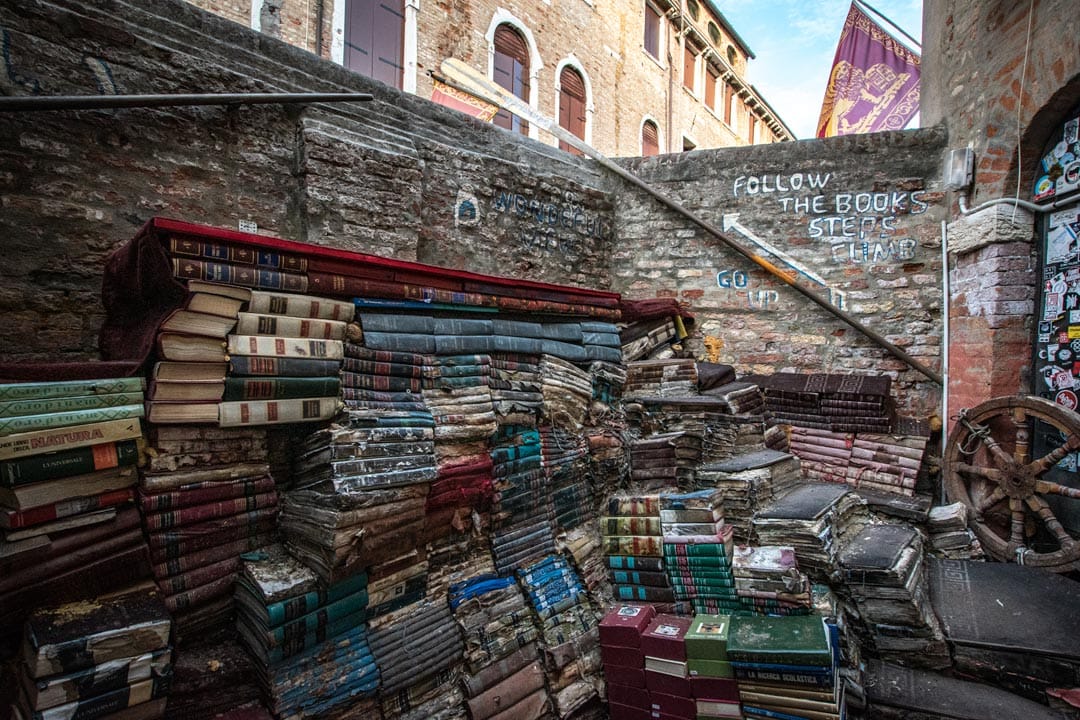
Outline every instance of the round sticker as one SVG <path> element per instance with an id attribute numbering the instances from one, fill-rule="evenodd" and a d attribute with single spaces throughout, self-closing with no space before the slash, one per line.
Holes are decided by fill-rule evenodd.
<path id="1" fill-rule="evenodd" d="M 1035 191 L 1036 195 L 1041 195 L 1050 191 L 1053 187 L 1053 183 L 1049 177 L 1049 176 L 1044 175 L 1037 180 L 1035 187 Z"/>
<path id="2" fill-rule="evenodd" d="M 1069 409 L 1074 410 L 1078 407 L 1078 399 L 1076 393 L 1071 390 L 1061 390 L 1055 397 L 1055 402 L 1060 405 Z"/>
<path id="3" fill-rule="evenodd" d="M 1069 161 L 1072 163 L 1065 167 L 1064 176 L 1065 181 L 1071 184 L 1080 181 L 1080 163 Z"/>
<path id="4" fill-rule="evenodd" d="M 1061 362 L 1067 362 L 1071 360 L 1073 356 L 1072 350 L 1068 347 L 1064 347 L 1059 349 L 1056 355 L 1057 359 Z"/>

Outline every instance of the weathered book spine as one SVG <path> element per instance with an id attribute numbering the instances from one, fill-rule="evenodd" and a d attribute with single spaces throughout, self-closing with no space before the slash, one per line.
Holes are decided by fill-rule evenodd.
<path id="1" fill-rule="evenodd" d="M 346 356 L 343 361 L 342 369 L 352 373 L 372 375 L 389 375 L 401 377 L 408 377 L 421 378 L 426 375 L 434 377 L 437 373 L 437 369 L 430 364 L 414 364 L 395 362 L 367 360 L 349 356 L 346 349 Z M 388 355 L 397 354 L 386 351 Z"/>
<path id="2" fill-rule="evenodd" d="M 667 587 L 670 585 L 666 574 L 662 572 L 630 571 L 616 570 L 612 572 L 612 578 L 613 582 L 623 585 L 646 585 L 656 587 Z"/>
<path id="3" fill-rule="evenodd" d="M 83 474 L 116 467 L 134 465 L 138 460 L 138 444 L 134 439 L 125 441 L 104 443 L 75 449 L 37 455 L 19 459 L 0 461 L 0 484 L 8 487 Z"/>
<path id="4" fill-rule="evenodd" d="M 110 556 L 131 547 L 145 545 L 141 530 L 136 527 L 123 532 L 72 548 L 68 553 L 51 553 L 44 557 L 38 556 L 38 561 L 32 565 L 12 573 L 5 572 L 0 579 L 0 595 L 17 590 L 18 588 L 47 580 L 64 572 L 82 565 L 91 563 L 98 557 Z"/>
<path id="5" fill-rule="evenodd" d="M 345 353 L 347 357 L 362 362 L 411 366 L 430 366 L 434 364 L 434 357 L 429 355 L 381 350 L 375 350 L 362 345 L 346 342 Z"/>
<path id="6" fill-rule="evenodd" d="M 659 517 L 660 503 L 658 496 L 642 496 L 636 497 L 610 498 L 606 504 L 606 514 L 610 516 L 652 516 Z"/>
<path id="7" fill-rule="evenodd" d="M 262 477 L 268 475 L 270 471 L 269 464 L 262 463 L 247 463 L 199 469 L 173 471 L 162 473 L 143 473 L 141 487 L 148 492 L 161 492 L 169 490 L 182 489 L 186 486 L 195 484 L 229 482 Z"/>
<path id="8" fill-rule="evenodd" d="M 121 689 L 154 676 L 158 677 L 171 673 L 171 649 L 162 649 L 132 657 L 108 661 L 88 669 L 69 674 L 51 677 L 25 683 L 26 699 L 33 708 L 39 710 L 77 701 L 89 699 L 108 692 Z"/>
<path id="9" fill-rule="evenodd" d="M 90 698 L 77 701 L 45 710 L 31 713 L 32 720 L 94 720 L 167 695 L 171 684 L 171 673 L 158 677 L 145 680 Z"/>
<path id="10" fill-rule="evenodd" d="M 363 623 L 365 618 L 364 612 L 360 611 L 331 622 L 306 634 L 293 636 L 281 645 L 268 649 L 268 655 L 271 663 L 275 663 L 302 652 L 306 649 L 324 642 L 346 631 Z"/>
<path id="11" fill-rule="evenodd" d="M 0 435 L 7 435 L 30 432 L 40 430 L 96 423 L 119 419 L 140 418 L 144 416 L 144 407 L 141 402 L 137 404 L 105 408 L 99 408 L 8 418 L 0 418 Z"/>
<path id="12" fill-rule="evenodd" d="M 345 619 L 359 615 L 361 619 L 368 604 L 367 591 L 361 590 L 293 620 L 269 629 L 265 635 L 269 647 L 287 647 L 296 638 L 308 636 L 324 631 L 329 627 Z"/>
<path id="13" fill-rule="evenodd" d="M 279 424 L 328 420 L 334 417 L 343 406 L 338 397 L 319 397 L 282 400 L 264 400 L 224 402 L 219 405 L 219 424 L 223 427 L 248 425 Z"/>
<path id="14" fill-rule="evenodd" d="M 16 417 L 47 414 L 139 404 L 143 402 L 143 391 L 97 394 L 81 396 L 8 401 L 0 401 L 0 417 Z"/>
<path id="15" fill-rule="evenodd" d="M 629 535 L 661 535 L 661 523 L 659 517 L 636 517 L 632 516 L 610 517 L 600 517 L 600 526 L 601 534 L 610 536 Z"/>
<path id="16" fill-rule="evenodd" d="M 155 563 L 152 568 L 154 576 L 161 578 L 178 575 L 233 557 L 237 557 L 256 548 L 270 544 L 273 538 L 271 534 L 265 533 L 238 540 L 230 540 L 207 548 L 203 550 L 195 550 Z"/>
<path id="17" fill-rule="evenodd" d="M 140 376 L 108 379 L 80 380 L 71 381 L 0 384 L 0 401 L 17 401 L 50 398 L 60 398 L 145 391 L 146 379 Z"/>
<path id="18" fill-rule="evenodd" d="M 602 543 L 602 552 L 609 555 L 625 555 L 655 557 L 660 557 L 663 553 L 663 544 L 660 536 L 605 536 Z"/>
<path id="19" fill-rule="evenodd" d="M 73 499 L 19 511 L 11 510 L 0 510 L 0 527 L 13 530 L 96 510 L 115 506 L 132 500 L 133 492 L 129 488 L 105 493 L 100 495 Z"/>
<path id="20" fill-rule="evenodd" d="M 328 360 L 339 360 L 343 358 L 343 343 L 338 340 L 330 340 L 291 338 L 271 336 L 229 334 L 227 345 L 228 355 L 242 355 L 287 358 L 307 358 Z"/>
<path id="21" fill-rule="evenodd" d="M 308 279 L 305 275 L 222 262 L 174 257 L 172 263 L 174 276 L 183 279 L 194 279 L 238 285 L 247 287 L 298 292 L 302 293 L 307 291 Z"/>
<path id="22" fill-rule="evenodd" d="M 196 607 L 214 599 L 231 593 L 236 580 L 236 573 L 234 572 L 199 586 L 168 596 L 164 598 L 165 605 L 170 612 L 174 613 Z"/>
<path id="23" fill-rule="evenodd" d="M 639 557 L 611 554 L 608 557 L 608 567 L 614 570 L 634 570 L 658 573 L 664 571 L 664 562 L 661 558 L 655 557 Z"/>
<path id="24" fill-rule="evenodd" d="M 273 491 L 248 497 L 241 497 L 193 506 L 170 511 L 144 515 L 144 524 L 148 532 L 164 530 L 253 511 L 277 506 L 277 493 Z"/>
<path id="25" fill-rule="evenodd" d="M 228 576 L 235 577 L 240 569 L 242 563 L 239 554 L 180 574 L 159 578 L 157 582 L 160 589 L 167 596 L 191 590 Z"/>
<path id="26" fill-rule="evenodd" d="M 245 376 L 321 377 L 337 376 L 341 365 L 338 361 L 299 358 L 245 356 L 237 355 L 228 358 L 230 375 Z"/>
<path id="27" fill-rule="evenodd" d="M 256 510 L 229 517 L 219 518 L 169 531 L 149 533 L 148 540 L 155 564 L 196 551 L 205 549 L 223 543 L 261 535 L 274 527 L 278 510 L 276 506 Z"/>
<path id="28" fill-rule="evenodd" d="M 822 688 L 832 688 L 834 683 L 834 676 L 831 671 L 803 666 L 779 665 L 737 662 L 732 664 L 735 676 L 740 680 L 747 680 L 756 682 L 781 683 L 802 686 L 814 686 Z"/>
<path id="29" fill-rule="evenodd" d="M 399 376 L 366 374 L 343 371 L 341 376 L 343 395 L 344 399 L 360 399 L 360 394 L 353 390 L 371 390 L 383 392 L 408 392 L 419 393 L 423 388 L 423 381 L 419 377 L 413 378 Z"/>
<path id="30" fill-rule="evenodd" d="M 230 377 L 225 382 L 224 401 L 289 399 L 329 396 L 337 397 L 340 393 L 341 383 L 337 377 L 284 377 L 252 378 Z"/>
<path id="31" fill-rule="evenodd" d="M 250 312 L 239 312 L 237 325 L 234 332 L 239 335 L 266 335 L 284 337 L 342 340 L 345 333 L 346 323 L 342 321 L 294 317 L 286 315 L 263 314 Z"/>
<path id="32" fill-rule="evenodd" d="M 187 257 L 204 258 L 240 264 L 252 265 L 296 272 L 304 272 L 307 268 L 307 258 L 301 255 L 281 253 L 255 247 L 195 239 L 181 236 L 170 236 L 168 243 L 169 253 Z"/>
<path id="33" fill-rule="evenodd" d="M 352 302 L 306 295 L 284 294 L 256 290 L 251 293 L 248 311 L 254 313 L 290 316 L 294 317 L 332 320 L 348 322 L 354 318 L 355 308 Z"/>
<path id="34" fill-rule="evenodd" d="M 273 491 L 276 485 L 271 477 L 254 479 L 246 479 L 242 481 L 218 483 L 202 483 L 195 487 L 188 487 L 178 490 L 152 494 L 140 491 L 139 503 L 144 513 L 150 514 L 237 498 L 248 498 Z"/>
<path id="35" fill-rule="evenodd" d="M 367 575 L 359 574 L 333 585 L 325 590 L 313 591 L 266 606 L 267 621 L 268 627 L 274 627 L 299 618 L 320 608 L 343 599 L 364 589 L 367 584 Z M 368 598 L 365 594 L 365 605 Z"/>

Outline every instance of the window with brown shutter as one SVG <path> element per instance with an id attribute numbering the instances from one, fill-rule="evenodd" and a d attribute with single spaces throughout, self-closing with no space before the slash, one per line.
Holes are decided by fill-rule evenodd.
<path id="1" fill-rule="evenodd" d="M 644 37 L 643 44 L 645 51 L 649 53 L 652 57 L 658 60 L 660 59 L 661 16 L 658 10 L 648 3 L 645 3 L 644 12 Z"/>
<path id="2" fill-rule="evenodd" d="M 573 68 L 565 66 L 560 73 L 559 82 L 560 86 L 559 109 L 559 126 L 566 130 L 571 134 L 583 140 L 585 136 L 586 110 L 586 97 L 584 81 L 581 75 Z M 575 154 L 583 154 L 579 151 L 560 139 L 559 147 Z"/>
<path id="3" fill-rule="evenodd" d="M 494 59 L 493 80 L 512 94 L 528 103 L 529 99 L 529 56 L 528 47 L 523 37 L 512 26 L 503 24 L 497 27 L 494 36 Z M 528 122 L 500 108 L 493 121 L 497 126 L 524 134 L 528 134 Z"/>
<path id="4" fill-rule="evenodd" d="M 684 62 L 683 79 L 684 87 L 693 92 L 695 88 L 695 84 L 696 54 L 693 47 L 689 44 L 684 45 Z"/>
<path id="5" fill-rule="evenodd" d="M 734 88 L 729 84 L 725 82 L 723 104 L 724 102 L 723 115 L 724 122 L 730 126 L 732 122 L 732 110 L 734 95 Z"/>
<path id="6" fill-rule="evenodd" d="M 718 73 L 710 65 L 706 70 L 705 97 L 705 105 L 714 111 L 717 111 L 716 102 L 716 88 L 719 78 Z"/>
<path id="7" fill-rule="evenodd" d="M 374 79 L 401 90 L 403 77 L 404 17 L 404 0 L 348 0 L 346 9 L 344 66 L 351 70 Z"/>
<path id="8" fill-rule="evenodd" d="M 646 121 L 642 127 L 642 156 L 654 156 L 659 155 L 658 127 L 651 121 Z"/>

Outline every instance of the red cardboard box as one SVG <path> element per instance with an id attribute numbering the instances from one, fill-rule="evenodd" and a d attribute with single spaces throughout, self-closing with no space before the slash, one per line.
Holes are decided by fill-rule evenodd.
<path id="1" fill-rule="evenodd" d="M 604 617 L 599 624 L 600 644 L 626 647 L 639 647 L 641 635 L 655 616 L 655 609 L 650 605 L 618 605 Z"/>
<path id="2" fill-rule="evenodd" d="M 692 618 L 663 614 L 655 617 L 642 634 L 640 643 L 643 654 L 649 656 L 685 662 L 687 659 L 685 643 L 685 636 L 692 623 Z"/>

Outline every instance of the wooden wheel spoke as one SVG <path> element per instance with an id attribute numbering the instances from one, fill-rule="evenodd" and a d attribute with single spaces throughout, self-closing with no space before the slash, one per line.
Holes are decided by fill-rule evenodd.
<path id="1" fill-rule="evenodd" d="M 1027 423 L 1028 419 L 1026 409 L 1022 406 L 1013 407 L 1012 417 L 1016 432 L 1014 437 L 1015 442 L 1014 446 L 1013 459 L 1020 464 L 1025 464 L 1029 461 L 1030 439 L 1030 435 Z"/>
<path id="2" fill-rule="evenodd" d="M 1071 548 L 1075 541 L 1068 533 L 1057 519 L 1049 506 L 1042 498 L 1037 495 L 1030 495 L 1025 500 L 1027 505 L 1043 522 L 1046 527 L 1056 538 L 1062 548 Z"/>
<path id="3" fill-rule="evenodd" d="M 1035 474 L 1040 475 L 1056 465 L 1070 453 L 1080 448 L 1080 436 L 1071 433 L 1065 443 L 1041 458 L 1031 462 L 1027 466 L 1036 473 Z"/>
<path id="4" fill-rule="evenodd" d="M 1025 528 L 1025 514 L 1022 501 L 1016 498 L 1010 498 L 1009 503 L 1011 516 L 1010 543 L 1018 547 L 1024 546 Z"/>
<path id="5" fill-rule="evenodd" d="M 1007 497 L 1005 491 L 1000 487 L 995 487 L 992 493 L 978 502 L 975 507 L 976 515 L 980 516 L 991 507 Z"/>
<path id="6" fill-rule="evenodd" d="M 979 437 L 988 450 L 993 461 L 1001 468 L 1007 468 L 1011 466 L 1016 462 L 1014 458 L 1008 454 L 992 436 L 988 435 L 980 435 L 975 437 Z"/>
<path id="7" fill-rule="evenodd" d="M 1075 499 L 1080 499 L 1080 489 L 1068 487 L 1055 482 L 1039 480 L 1035 486 L 1035 492 L 1043 495 L 1050 494 L 1054 494 Z"/>
<path id="8" fill-rule="evenodd" d="M 962 463 L 956 464 L 956 470 L 965 475 L 977 477 L 991 484 L 1000 484 L 1004 478 L 1004 474 L 1001 470 L 994 468 L 988 468 Z"/>

